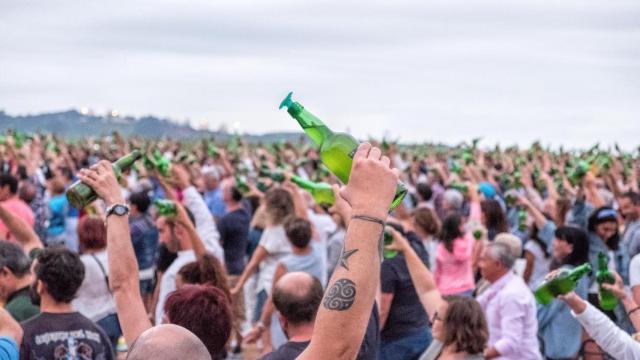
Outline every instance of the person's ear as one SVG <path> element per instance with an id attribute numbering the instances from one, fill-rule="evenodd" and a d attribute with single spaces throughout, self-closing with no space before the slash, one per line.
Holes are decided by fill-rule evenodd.
<path id="1" fill-rule="evenodd" d="M 36 280 L 36 292 L 40 295 L 42 295 L 45 289 L 45 284 L 40 280 Z"/>

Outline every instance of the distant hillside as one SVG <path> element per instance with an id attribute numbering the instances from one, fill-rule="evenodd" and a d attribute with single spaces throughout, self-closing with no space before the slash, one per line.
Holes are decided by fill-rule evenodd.
<path id="1" fill-rule="evenodd" d="M 220 140 L 224 140 L 232 135 L 225 132 L 214 132 L 206 130 L 197 130 L 187 125 L 178 124 L 169 120 L 148 116 L 140 118 L 85 115 L 75 110 L 63 112 L 21 116 L 12 116 L 0 110 L 0 132 L 4 132 L 8 129 L 16 129 L 26 132 L 50 132 L 68 138 L 77 138 L 89 136 L 106 136 L 116 130 L 123 136 L 137 136 L 149 138 L 158 138 L 164 136 L 181 139 L 190 138 L 213 137 Z M 270 133 L 262 135 L 243 135 L 248 141 L 264 141 L 269 142 L 283 139 L 298 140 L 299 133 Z"/>

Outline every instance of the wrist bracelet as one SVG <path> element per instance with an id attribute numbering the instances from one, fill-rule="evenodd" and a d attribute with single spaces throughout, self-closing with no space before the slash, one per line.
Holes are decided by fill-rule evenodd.
<path id="1" fill-rule="evenodd" d="M 386 222 L 379 218 L 369 216 L 365 215 L 353 215 L 351 219 L 354 220 L 354 219 L 366 221 L 375 223 L 380 224 L 383 228 L 386 226 Z"/>
<path id="2" fill-rule="evenodd" d="M 628 312 L 627 311 L 627 316 L 630 317 L 631 315 L 632 314 L 637 311 L 640 310 L 640 306 L 637 306 L 637 307 L 633 309 Z"/>

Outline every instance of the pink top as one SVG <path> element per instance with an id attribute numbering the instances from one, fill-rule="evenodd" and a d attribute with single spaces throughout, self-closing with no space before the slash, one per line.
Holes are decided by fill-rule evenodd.
<path id="1" fill-rule="evenodd" d="M 443 295 L 451 295 L 474 289 L 475 286 L 472 267 L 472 255 L 475 242 L 474 237 L 467 233 L 462 237 L 456 238 L 453 242 L 453 251 L 449 252 L 441 241 L 437 246 L 436 255 L 436 262 L 435 281 L 438 288 Z"/>
<path id="2" fill-rule="evenodd" d="M 461 237 L 457 238 L 453 241 L 453 251 L 449 252 L 441 241 L 437 246 L 436 253 L 436 269 L 434 274 L 436 284 L 440 292 L 444 295 L 451 295 L 475 289 L 475 285 L 472 266 L 472 257 L 475 241 L 471 233 L 468 232 Z M 480 221 L 480 203 L 474 202 L 470 204 L 470 221 Z"/>
<path id="3" fill-rule="evenodd" d="M 2 206 L 11 213 L 15 216 L 21 219 L 26 222 L 29 226 L 33 227 L 35 223 L 34 215 L 29 205 L 17 197 L 14 197 L 2 202 Z M 0 239 L 15 240 L 15 237 L 9 231 L 2 221 L 0 221 Z"/>

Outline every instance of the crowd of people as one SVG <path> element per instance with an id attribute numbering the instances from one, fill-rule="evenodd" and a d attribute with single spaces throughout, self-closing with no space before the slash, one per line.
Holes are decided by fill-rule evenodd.
<path id="1" fill-rule="evenodd" d="M 387 141 L 363 143 L 355 150 L 348 184 L 340 184 L 321 162 L 318 150 L 305 141 L 249 144 L 236 136 L 224 141 L 122 138 L 117 134 L 71 142 L 49 135 L 10 133 L 0 139 L 0 359 L 115 359 L 119 353 L 130 359 L 249 359 L 247 348 L 257 349 L 260 359 L 640 359 L 640 346 L 634 334 L 640 331 L 640 229 L 639 163 L 633 153 L 592 148 L 585 151 L 552 151 L 534 143 L 529 149 L 482 149 L 475 141 L 455 147 L 427 145 L 401 146 Z M 588 263 L 593 272 L 576 280 L 575 288 L 543 306 L 533 295 L 541 283 Z M 97 194 L 97 200 L 80 210 L 73 207 L 64 193 L 80 180 Z M 331 184 L 333 201 L 323 203 L 294 179 Z M 114 169 L 111 162 L 135 150 L 142 150 L 144 158 L 126 169 Z M 398 180 L 410 190 L 399 206 L 390 211 Z M 603 283 L 596 273 L 609 270 L 616 280 Z M 603 302 L 603 292 L 615 297 L 614 308 Z"/>

